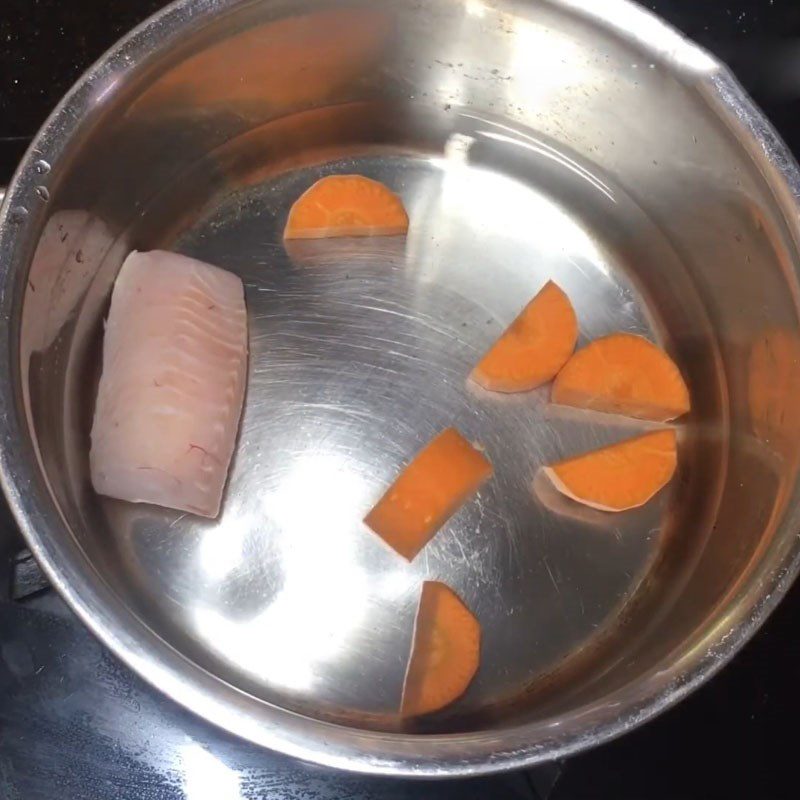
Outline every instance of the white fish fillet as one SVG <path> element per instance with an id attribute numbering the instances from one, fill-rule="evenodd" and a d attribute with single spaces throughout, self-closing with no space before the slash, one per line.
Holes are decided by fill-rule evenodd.
<path id="1" fill-rule="evenodd" d="M 238 276 L 193 259 L 163 251 L 129 254 L 115 283 L 104 338 L 103 367 L 91 436 L 90 466 L 93 486 L 98 493 L 132 502 L 152 503 L 209 517 L 218 516 L 243 405 L 247 366 L 247 322 L 243 285 Z"/>

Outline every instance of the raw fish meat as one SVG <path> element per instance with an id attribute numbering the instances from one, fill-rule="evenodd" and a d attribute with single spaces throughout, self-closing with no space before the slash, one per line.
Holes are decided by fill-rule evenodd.
<path id="1" fill-rule="evenodd" d="M 231 273 L 190 258 L 163 251 L 129 254 L 114 285 L 104 341 L 103 366 L 91 437 L 90 467 L 93 486 L 98 493 L 132 502 L 152 503 L 209 517 L 218 515 L 241 416 L 247 371 L 247 320 L 242 281 Z"/>

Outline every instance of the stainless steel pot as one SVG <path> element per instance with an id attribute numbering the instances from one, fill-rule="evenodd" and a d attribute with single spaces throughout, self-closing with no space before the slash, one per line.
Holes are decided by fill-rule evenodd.
<path id="1" fill-rule="evenodd" d="M 723 67 L 647 12 L 624 0 L 338 2 L 315 0 L 180 0 L 131 33 L 84 76 L 47 122 L 18 170 L 0 214 L 2 297 L 0 420 L 3 484 L 17 521 L 53 584 L 105 644 L 146 679 L 192 711 L 254 742 L 333 767 L 398 775 L 467 775 L 523 766 L 574 752 L 630 730 L 685 695 L 729 660 L 777 603 L 797 573 L 800 346 L 798 319 L 798 171 L 780 140 Z M 105 305 L 117 268 L 130 248 L 173 247 L 239 272 L 247 285 L 251 330 L 250 394 L 222 517 L 215 522 L 99 499 L 87 479 L 87 446 Z M 669 492 L 641 511 L 610 517 L 557 501 L 534 478 L 541 464 L 624 436 L 624 423 L 554 411 L 542 392 L 503 401 L 468 389 L 463 380 L 476 358 L 548 276 L 559 281 L 576 303 L 584 340 L 618 328 L 654 335 L 671 350 L 691 385 L 694 412 L 681 429 L 681 474 Z M 436 430 L 453 423 L 484 444 L 496 467 L 496 479 L 408 566 L 381 545 L 358 521 L 398 469 Z M 461 593 L 483 623 L 482 671 L 467 696 L 450 711 L 410 728 L 397 719 L 396 710 L 419 584 L 425 576 L 441 577 Z M 280 234 L 290 202 L 317 176 L 332 171 L 358 171 L 383 179 L 403 195 L 413 220 L 407 241 L 318 243 L 285 251 Z"/>

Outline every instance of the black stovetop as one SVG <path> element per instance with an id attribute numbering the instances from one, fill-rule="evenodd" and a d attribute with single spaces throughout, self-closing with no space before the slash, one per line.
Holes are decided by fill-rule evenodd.
<path id="1" fill-rule="evenodd" d="M 794 723 L 800 714 L 800 583 L 794 589 L 757 636 L 722 673 L 680 705 L 634 733 L 581 756 L 527 773 L 483 780 L 425 784 L 349 777 L 302 765 L 239 742 L 186 713 L 140 681 L 99 645 L 41 579 L 30 559 L 21 554 L 0 564 L 0 800 L 254 800 L 258 799 L 377 800 L 479 800 L 487 797 L 554 800 L 710 800 L 795 798 Z M 0 0 L 0 184 L 7 179 L 45 116 L 81 71 L 120 35 L 163 4 L 157 0 Z M 647 4 L 730 63 L 796 153 L 800 155 L 800 0 L 660 0 Z"/>

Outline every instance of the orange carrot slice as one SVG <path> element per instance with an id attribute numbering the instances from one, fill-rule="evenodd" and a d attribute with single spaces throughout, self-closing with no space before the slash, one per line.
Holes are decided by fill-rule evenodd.
<path id="1" fill-rule="evenodd" d="M 444 431 L 429 443 L 404 470 L 363 521 L 401 555 L 411 561 L 443 525 L 492 473 L 492 466 L 488 460 L 453 428 Z"/>
<path id="2" fill-rule="evenodd" d="M 311 239 L 341 237 L 387 236 L 406 234 L 408 227 L 408 217 L 400 199 L 381 183 L 358 175 L 333 175 L 321 179 L 313 185 L 295 202 L 290 211 L 284 234 L 286 239 Z"/>
<path id="3" fill-rule="evenodd" d="M 650 433 L 544 468 L 545 472 L 559 491 L 576 501 L 603 511 L 620 512 L 644 505 L 672 479 L 677 466 L 677 442 L 674 430 L 664 430 Z"/>
<path id="4" fill-rule="evenodd" d="M 691 410 L 689 392 L 677 366 L 661 349 L 642 337 L 625 333 L 618 333 L 597 340 L 578 352 L 568 361 L 555 380 L 552 393 L 553 403 L 662 422 L 677 418 Z"/>
<path id="5" fill-rule="evenodd" d="M 578 334 L 578 326 L 575 312 L 566 294 L 551 280 L 524 309 L 473 370 L 471 378 L 489 391 L 512 393 L 530 391 L 553 379 L 574 352 Z"/>
<path id="6" fill-rule="evenodd" d="M 452 589 L 439 582 L 428 581 L 423 584 L 415 625 L 412 647 L 404 683 L 400 712 L 406 716 L 419 716 L 439 710 L 459 698 L 466 690 L 477 672 L 480 656 L 481 625 Z"/>

